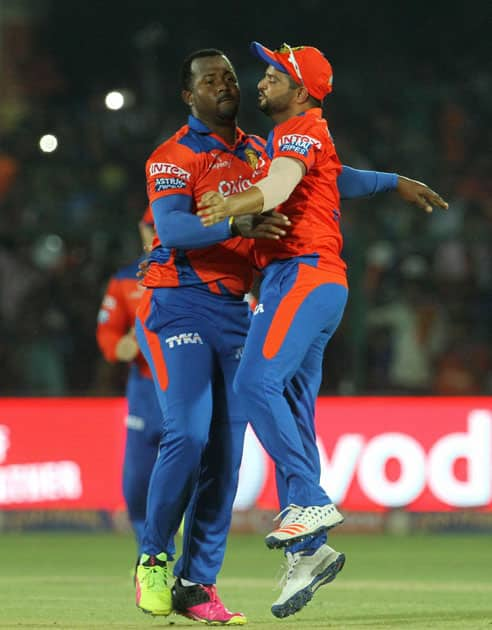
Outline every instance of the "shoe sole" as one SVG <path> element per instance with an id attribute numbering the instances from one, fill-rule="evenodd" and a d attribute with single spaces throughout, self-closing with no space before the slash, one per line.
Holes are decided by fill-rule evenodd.
<path id="1" fill-rule="evenodd" d="M 343 517 L 340 520 L 329 526 L 322 526 L 315 530 L 292 536 L 287 539 L 280 539 L 273 535 L 268 535 L 265 539 L 265 544 L 269 549 L 286 548 L 294 544 L 302 541 L 309 536 L 316 536 L 341 524 L 345 521 Z"/>
<path id="2" fill-rule="evenodd" d="M 240 625 L 244 625 L 248 622 L 246 618 L 239 618 L 237 617 L 225 622 L 204 619 L 196 616 L 192 614 L 176 610 L 175 609 L 175 614 L 207 625 L 216 626 L 225 626 Z"/>
<path id="3" fill-rule="evenodd" d="M 154 611 L 146 609 L 138 605 L 137 604 L 137 608 L 140 610 L 145 614 L 147 614 L 153 616 L 164 616 L 166 617 L 170 615 L 173 611 L 172 609 L 166 612 L 162 611 Z"/>
<path id="4" fill-rule="evenodd" d="M 284 618 L 298 612 L 309 603 L 318 588 L 333 581 L 344 566 L 346 558 L 344 554 L 340 553 L 336 560 L 329 565 L 324 571 L 316 576 L 309 585 L 297 592 L 282 604 L 272 606 L 271 611 L 273 615 L 279 618 Z"/>

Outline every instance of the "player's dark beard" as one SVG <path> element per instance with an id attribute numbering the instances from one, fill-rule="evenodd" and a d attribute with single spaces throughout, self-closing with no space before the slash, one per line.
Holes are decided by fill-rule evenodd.
<path id="1" fill-rule="evenodd" d="M 263 113 L 268 116 L 272 116 L 270 115 L 275 112 L 272 109 L 271 104 L 266 101 L 261 102 L 263 103 L 258 103 L 258 109 Z"/>
<path id="2" fill-rule="evenodd" d="M 221 107 L 217 109 L 217 116 L 220 120 L 227 121 L 235 120 L 237 116 L 239 108 L 239 103 L 235 101 L 226 101 L 221 103 Z"/>
<path id="3" fill-rule="evenodd" d="M 265 99 L 262 101 L 258 102 L 258 109 L 266 115 L 270 117 L 276 114 L 282 113 L 287 109 L 288 101 L 288 97 L 282 97 L 278 97 L 274 100 Z"/>

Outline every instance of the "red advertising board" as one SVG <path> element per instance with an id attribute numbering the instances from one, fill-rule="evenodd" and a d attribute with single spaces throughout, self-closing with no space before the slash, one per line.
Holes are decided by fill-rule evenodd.
<path id="1" fill-rule="evenodd" d="M 28 398 L 24 399 L 0 399 L 0 509 L 44 509 L 51 508 L 74 509 L 101 509 L 114 510 L 124 508 L 121 486 L 121 472 L 124 444 L 124 420 L 126 413 L 126 401 L 122 399 L 87 398 L 43 399 Z"/>
<path id="2" fill-rule="evenodd" d="M 321 482 L 334 501 L 347 510 L 382 511 L 401 506 L 412 511 L 446 511 L 468 509 L 492 511 L 492 398 L 319 398 L 317 405 L 317 432 L 321 463 Z M 124 399 L 0 399 L 0 509 L 58 508 L 118 510 L 124 505 L 121 493 L 121 468 L 124 444 L 124 420 L 126 405 Z M 276 509 L 277 505 L 273 466 L 252 432 L 248 430 L 235 508 L 241 510 L 255 507 Z"/>

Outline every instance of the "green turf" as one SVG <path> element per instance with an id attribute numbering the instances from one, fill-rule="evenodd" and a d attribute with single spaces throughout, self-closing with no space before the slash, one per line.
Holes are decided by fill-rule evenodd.
<path id="1" fill-rule="evenodd" d="M 224 570 L 219 581 L 220 593 L 229 608 L 246 612 L 251 628 L 278 628 L 282 626 L 302 629 L 323 628 L 376 630 L 382 628 L 401 628 L 492 629 L 492 544 L 488 536 L 408 536 L 404 537 L 343 535 L 336 532 L 332 538 L 332 544 L 347 553 L 347 565 L 335 582 L 320 589 L 311 603 L 300 614 L 278 621 L 269 612 L 270 604 L 276 597 L 275 578 L 282 556 L 279 551 L 268 551 L 257 536 L 231 536 Z M 150 628 L 168 627 L 170 619 L 178 626 L 201 626 L 174 616 L 167 619 L 151 618 L 135 609 L 133 589 L 129 574 L 134 555 L 133 541 L 127 536 L 107 534 L 3 534 L 0 538 L 0 628 L 95 628 Z"/>

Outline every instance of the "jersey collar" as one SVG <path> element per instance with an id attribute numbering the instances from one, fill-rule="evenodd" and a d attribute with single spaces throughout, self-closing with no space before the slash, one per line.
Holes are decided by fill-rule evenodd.
<path id="1" fill-rule="evenodd" d="M 190 128 L 198 133 L 205 135 L 213 135 L 218 138 L 221 142 L 225 144 L 224 140 L 223 140 L 217 136 L 199 119 L 190 114 L 188 118 L 188 125 Z M 238 126 L 236 129 L 236 141 L 234 146 L 236 147 L 245 141 L 247 135 Z"/>

